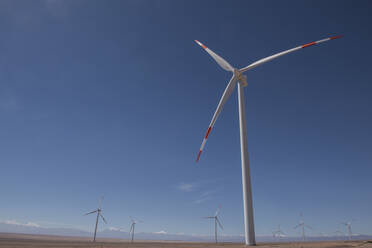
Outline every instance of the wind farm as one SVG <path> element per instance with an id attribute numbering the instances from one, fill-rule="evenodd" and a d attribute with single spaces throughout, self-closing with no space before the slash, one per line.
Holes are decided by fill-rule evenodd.
<path id="1" fill-rule="evenodd" d="M 214 247 L 327 248 L 372 247 L 372 181 L 369 177 L 372 173 L 372 73 L 371 66 L 372 20 L 372 1 L 363 0 L 313 1 L 242 0 L 228 1 L 117 0 L 112 1 L 94 0 L 0 0 L 0 28 L 2 35 L 0 46 L 0 161 L 1 169 L 0 192 L 0 248 L 77 248 L 81 247 L 194 248 Z"/>

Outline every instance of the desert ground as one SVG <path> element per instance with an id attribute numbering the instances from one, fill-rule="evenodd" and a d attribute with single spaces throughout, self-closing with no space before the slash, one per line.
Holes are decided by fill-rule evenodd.
<path id="1" fill-rule="evenodd" d="M 138 241 L 134 243 L 130 243 L 126 240 L 112 239 L 103 239 L 93 244 L 88 238 L 65 237 L 41 235 L 13 234 L 4 234 L 0 234 L 0 248 L 40 248 L 83 248 L 87 247 L 108 248 L 153 248 L 205 248 L 214 247 L 235 248 L 246 247 L 242 244 L 236 243 L 221 243 L 217 244 L 211 243 L 183 242 L 161 241 Z M 372 248 L 372 241 L 340 241 L 338 242 L 316 242 L 294 243 L 258 243 L 256 247 L 267 248 L 308 248 L 312 247 L 317 248 L 342 248 L 355 247 Z"/>

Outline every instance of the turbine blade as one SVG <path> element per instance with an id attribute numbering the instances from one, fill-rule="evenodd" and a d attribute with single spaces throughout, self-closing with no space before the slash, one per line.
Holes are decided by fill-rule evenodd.
<path id="1" fill-rule="evenodd" d="M 312 229 L 312 227 L 308 225 L 306 225 L 304 226 L 310 229 Z"/>
<path id="2" fill-rule="evenodd" d="M 298 228 L 298 227 L 302 225 L 300 224 L 299 224 L 295 226 L 294 229 Z"/>
<path id="3" fill-rule="evenodd" d="M 203 44 L 197 40 L 194 41 L 204 49 L 206 50 L 206 51 L 224 70 L 234 72 L 234 68 L 226 61 L 221 57 L 208 48 Z"/>
<path id="4" fill-rule="evenodd" d="M 89 212 L 83 215 L 88 215 L 94 213 L 95 213 L 99 210 L 95 210 L 91 212 Z"/>
<path id="5" fill-rule="evenodd" d="M 107 224 L 107 222 L 101 213 L 100 216 L 105 223 Z"/>
<path id="6" fill-rule="evenodd" d="M 313 42 L 296 47 L 279 53 L 275 54 L 265 58 L 259 60 L 239 70 L 242 72 L 248 71 L 249 70 L 257 66 L 272 60 L 279 57 L 290 53 L 298 50 L 304 48 L 317 44 L 327 41 L 340 38 L 344 36 L 343 35 L 339 35 L 339 36 L 330 37 L 328 38 Z"/>
<path id="7" fill-rule="evenodd" d="M 131 233 L 133 228 L 134 223 L 132 223 L 130 227 L 130 229 L 129 233 Z"/>
<path id="8" fill-rule="evenodd" d="M 223 230 L 223 227 L 218 218 L 217 216 L 216 219 L 216 220 L 222 230 Z"/>
<path id="9" fill-rule="evenodd" d="M 101 196 L 100 200 L 99 201 L 99 208 L 101 209 L 103 198 L 104 200 L 104 196 Z"/>
<path id="10" fill-rule="evenodd" d="M 214 219 L 216 217 L 214 216 L 210 216 L 208 217 L 203 217 L 201 218 L 210 219 Z"/>
<path id="11" fill-rule="evenodd" d="M 219 206 L 216 211 L 215 214 L 216 217 L 219 213 L 221 208 L 221 206 Z"/>
<path id="12" fill-rule="evenodd" d="M 231 95 L 235 87 L 237 80 L 237 79 L 234 75 L 229 82 L 222 96 L 215 112 L 211 121 L 208 129 L 201 145 L 199 152 L 197 156 L 196 162 L 198 162 L 201 154 L 204 148 L 206 142 L 211 130 L 215 123 L 218 117 L 221 112 L 224 105 Z"/>

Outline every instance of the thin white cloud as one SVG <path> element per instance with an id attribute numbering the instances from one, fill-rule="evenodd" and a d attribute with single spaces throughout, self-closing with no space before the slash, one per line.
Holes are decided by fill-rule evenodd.
<path id="1" fill-rule="evenodd" d="M 71 226 L 75 227 L 73 225 L 69 224 L 67 224 L 59 222 L 46 221 L 42 220 L 37 220 L 36 222 L 42 225 L 43 225 L 43 228 L 46 224 L 48 226 L 52 225 L 53 226 Z"/>
<path id="2" fill-rule="evenodd" d="M 155 234 L 167 234 L 167 232 L 163 230 L 156 232 L 152 232 Z"/>
<path id="3" fill-rule="evenodd" d="M 208 200 L 210 198 L 206 197 L 208 198 L 201 198 L 194 201 L 193 203 L 198 204 L 200 204 Z"/>
<path id="4" fill-rule="evenodd" d="M 180 183 L 177 188 L 181 191 L 186 192 L 190 192 L 194 190 L 195 190 L 196 186 L 197 188 L 197 183 Z"/>
<path id="5" fill-rule="evenodd" d="M 199 199 L 196 200 L 192 203 L 199 204 L 200 204 L 212 198 L 211 195 L 217 191 L 215 190 L 208 190 L 210 191 L 206 191 L 202 192 L 199 198 Z"/>
<path id="6" fill-rule="evenodd" d="M 201 181 L 188 183 L 182 182 L 178 185 L 177 184 L 177 189 L 183 192 L 194 192 L 200 195 L 195 197 L 197 199 L 191 203 L 198 204 L 202 203 L 213 198 L 213 194 L 221 190 L 215 187 L 214 187 L 210 190 L 206 187 L 211 188 L 210 184 L 214 184 L 217 180 L 203 180 Z"/>
<path id="7" fill-rule="evenodd" d="M 27 226 L 36 227 L 40 227 L 40 225 L 36 223 L 32 222 L 27 222 L 27 223 L 23 225 Z"/>
<path id="8" fill-rule="evenodd" d="M 209 196 L 215 192 L 216 191 L 209 190 L 211 191 L 204 191 L 201 195 L 200 197 L 203 198 L 207 197 L 208 196 Z"/>
<path id="9" fill-rule="evenodd" d="M 10 225 L 16 225 L 20 226 L 33 227 L 42 227 L 37 223 L 33 222 L 21 223 L 15 220 L 7 220 L 5 221 L 1 221 L 1 223 L 2 223 Z"/>
<path id="10" fill-rule="evenodd" d="M 120 228 L 116 227 L 109 227 L 108 230 L 113 231 L 125 232 L 124 231 L 124 230 Z"/>

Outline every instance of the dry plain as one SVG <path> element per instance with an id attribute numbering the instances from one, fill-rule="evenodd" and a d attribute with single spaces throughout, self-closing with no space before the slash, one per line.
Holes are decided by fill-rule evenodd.
<path id="1" fill-rule="evenodd" d="M 218 244 L 210 243 L 184 242 L 160 241 L 139 241 L 134 243 L 130 243 L 126 240 L 112 239 L 105 239 L 98 241 L 100 242 L 93 243 L 87 238 L 62 237 L 56 236 L 17 234 L 8 234 L 4 233 L 0 235 L 0 248 L 78 248 L 86 248 L 90 247 L 103 248 L 164 248 L 210 248 L 214 247 L 235 248 L 246 247 L 242 244 L 236 243 L 222 243 Z M 318 242 L 296 243 L 259 243 L 256 247 L 267 248 L 313 248 L 344 248 L 355 247 L 372 248 L 372 241 L 339 241 L 337 242 Z"/>

